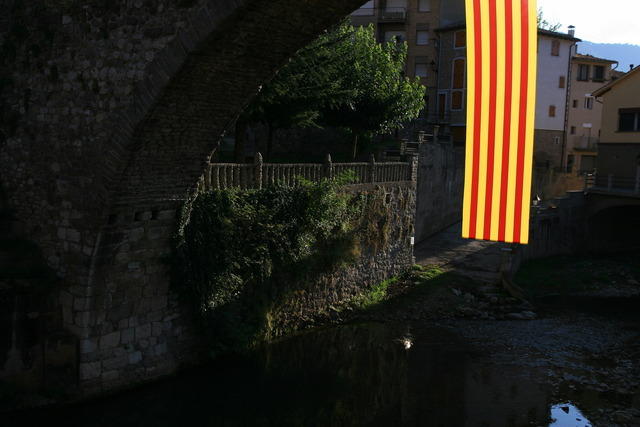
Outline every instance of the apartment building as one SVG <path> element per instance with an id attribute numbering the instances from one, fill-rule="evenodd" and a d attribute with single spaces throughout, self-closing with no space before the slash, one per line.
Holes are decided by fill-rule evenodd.
<path id="1" fill-rule="evenodd" d="M 570 84 L 569 105 L 567 127 L 567 138 L 564 163 L 568 171 L 585 173 L 595 171 L 599 139 L 601 130 L 602 110 L 602 104 L 596 101 L 592 93 L 615 79 L 613 67 L 618 62 L 593 56 L 576 53 L 572 58 L 572 72 Z"/>
<path id="2" fill-rule="evenodd" d="M 600 138 L 598 148 L 597 168 L 598 180 L 597 185 L 614 189 L 629 190 L 636 193 L 640 192 L 640 66 L 592 93 L 602 104 L 602 114 Z"/>
<path id="3" fill-rule="evenodd" d="M 582 40 L 575 37 L 575 30 L 571 27 L 568 33 L 553 32 L 541 29 L 538 30 L 537 85 L 536 102 L 534 160 L 536 167 L 562 167 L 566 153 L 566 125 L 568 118 L 568 104 L 571 76 L 571 59 L 577 50 L 576 43 Z"/>
<path id="4" fill-rule="evenodd" d="M 353 25 L 363 26 L 372 24 L 375 28 L 377 40 L 383 43 L 394 39 L 407 43 L 408 47 L 406 68 L 405 72 L 408 77 L 420 77 L 422 84 L 427 87 L 426 101 L 427 107 L 436 99 L 437 73 L 437 42 L 434 31 L 439 24 L 441 13 L 441 0 L 369 0 L 363 6 L 351 14 L 351 20 Z M 428 107 L 418 122 L 425 124 Z"/>

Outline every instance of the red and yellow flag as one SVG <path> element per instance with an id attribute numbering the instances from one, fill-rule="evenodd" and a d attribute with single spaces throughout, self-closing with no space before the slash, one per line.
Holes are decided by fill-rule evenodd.
<path id="1" fill-rule="evenodd" d="M 463 222 L 463 237 L 487 240 L 528 244 L 532 173 L 536 86 L 537 48 L 537 17 L 536 0 L 466 0 L 468 74 L 466 159 Z"/>

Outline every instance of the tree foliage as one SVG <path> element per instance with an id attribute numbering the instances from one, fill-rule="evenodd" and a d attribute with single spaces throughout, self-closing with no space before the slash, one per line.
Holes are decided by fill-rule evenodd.
<path id="1" fill-rule="evenodd" d="M 552 23 L 546 20 L 542 9 L 538 10 L 537 18 L 537 22 L 538 28 L 540 28 L 546 30 L 555 32 L 559 30 L 562 26 L 562 24 L 558 23 Z"/>
<path id="2" fill-rule="evenodd" d="M 406 43 L 389 42 L 382 44 L 376 42 L 373 26 L 356 28 L 345 22 L 322 35 L 295 55 L 261 91 L 244 113 L 244 117 L 247 122 L 257 121 L 265 123 L 271 128 L 312 127 L 334 126 L 350 129 L 355 136 L 367 133 L 387 133 L 402 126 L 404 122 L 416 118 L 424 105 L 425 86 L 421 85 L 418 78 L 411 80 L 403 75 L 407 49 Z"/>

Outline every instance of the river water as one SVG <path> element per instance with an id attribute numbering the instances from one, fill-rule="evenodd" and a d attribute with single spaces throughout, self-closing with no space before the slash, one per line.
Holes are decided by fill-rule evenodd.
<path id="1" fill-rule="evenodd" d="M 243 356 L 228 357 L 169 379 L 99 400 L 64 407 L 30 411 L 3 417 L 2 426 L 54 425 L 95 427 L 164 426 L 444 426 L 512 427 L 531 426 L 583 427 L 588 426 L 638 425 L 628 411 L 640 410 L 636 353 L 626 351 L 638 343 L 639 320 L 637 299 L 594 305 L 588 312 L 570 311 L 562 304 L 550 304 L 544 319 L 532 321 L 482 321 L 460 320 L 438 324 L 421 322 L 365 323 L 345 325 L 311 331 L 267 345 Z"/>

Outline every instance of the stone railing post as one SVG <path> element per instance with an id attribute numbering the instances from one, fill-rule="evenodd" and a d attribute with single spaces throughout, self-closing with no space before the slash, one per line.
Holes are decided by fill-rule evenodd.
<path id="1" fill-rule="evenodd" d="M 324 167 L 325 169 L 325 177 L 329 179 L 333 179 L 333 166 L 331 156 L 330 154 L 327 154 Z"/>
<path id="2" fill-rule="evenodd" d="M 375 157 L 373 153 L 371 153 L 368 166 L 369 168 L 368 180 L 372 183 L 376 182 L 376 166 Z"/>
<path id="3" fill-rule="evenodd" d="M 260 152 L 257 152 L 254 159 L 254 170 L 255 188 L 260 189 L 262 188 L 263 176 L 263 158 Z"/>
<path id="4" fill-rule="evenodd" d="M 610 192 L 612 190 L 613 186 L 613 174 L 609 174 L 608 177 L 607 188 Z"/>
<path id="5" fill-rule="evenodd" d="M 418 155 L 413 153 L 410 157 L 409 168 L 410 166 L 410 180 L 415 183 L 417 183 L 418 175 Z"/>

